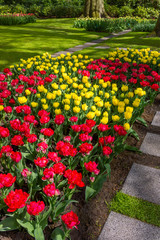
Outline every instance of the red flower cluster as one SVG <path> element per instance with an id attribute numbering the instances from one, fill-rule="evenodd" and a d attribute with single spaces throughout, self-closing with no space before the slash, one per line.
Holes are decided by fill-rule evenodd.
<path id="1" fill-rule="evenodd" d="M 48 159 L 45 157 L 41 157 L 43 158 L 38 157 L 38 158 L 34 160 L 35 165 L 36 165 L 42 168 L 47 166 L 48 162 Z"/>
<path id="2" fill-rule="evenodd" d="M 109 130 L 111 128 L 109 126 L 101 123 L 101 124 L 98 125 L 98 130 L 102 132 Z"/>
<path id="3" fill-rule="evenodd" d="M 72 145 L 68 142 L 59 141 L 56 145 L 56 149 L 60 155 L 65 156 L 70 156 L 74 157 L 77 153 L 77 149 L 72 146 L 74 145 Z"/>
<path id="4" fill-rule="evenodd" d="M 11 173 L 7 173 L 9 174 L 0 174 L 0 188 L 7 187 L 11 187 L 14 182 L 16 181 L 16 177 L 13 177 Z"/>
<path id="5" fill-rule="evenodd" d="M 56 163 L 58 163 L 58 162 L 62 160 L 60 159 L 62 158 L 58 157 L 58 153 L 54 152 L 49 152 L 48 155 L 48 159 Z"/>
<path id="6" fill-rule="evenodd" d="M 60 114 L 61 115 L 56 115 L 56 116 L 54 120 L 55 124 L 60 125 L 65 121 L 65 117 L 64 116 Z"/>
<path id="7" fill-rule="evenodd" d="M 27 211 L 29 214 L 35 216 L 40 214 L 38 213 L 40 213 L 45 209 L 45 205 L 43 201 L 39 201 L 37 202 L 33 201 L 28 204 L 27 205 Z"/>
<path id="8" fill-rule="evenodd" d="M 65 214 L 61 216 L 62 221 L 64 222 L 69 229 L 72 229 L 73 227 L 77 228 L 77 225 L 80 223 L 77 215 L 72 211 L 70 212 Z"/>
<path id="9" fill-rule="evenodd" d="M 9 128 L 5 128 L 0 126 L 0 137 L 3 138 L 9 137 L 10 133 L 8 129 Z"/>
<path id="10" fill-rule="evenodd" d="M 114 130 L 119 134 L 117 135 L 124 136 L 128 133 L 127 132 L 124 128 L 123 126 L 119 125 L 114 125 Z"/>
<path id="11" fill-rule="evenodd" d="M 8 194 L 4 200 L 4 201 L 9 208 L 7 211 L 9 212 L 13 212 L 20 208 L 23 208 L 26 204 L 27 198 L 28 200 L 29 194 L 25 192 L 24 193 L 21 189 L 17 190 L 17 189 L 14 191 L 12 191 Z"/>
<path id="12" fill-rule="evenodd" d="M 23 146 L 24 145 L 23 138 L 21 135 L 15 135 L 11 140 L 11 144 L 17 146 Z"/>
<path id="13" fill-rule="evenodd" d="M 108 146 L 104 146 L 103 149 L 103 155 L 109 156 L 112 152 L 112 149 Z"/>
<path id="14" fill-rule="evenodd" d="M 87 143 L 83 143 L 79 146 L 80 150 L 79 152 L 83 154 L 83 155 L 87 155 L 85 154 L 89 155 L 93 148 L 92 144 Z"/>
<path id="15" fill-rule="evenodd" d="M 68 169 L 69 170 L 66 170 L 64 175 L 68 180 L 69 188 L 72 189 L 76 186 L 76 185 L 80 187 L 84 187 L 85 185 L 83 181 L 82 183 L 82 174 L 77 172 L 76 170 L 72 170 Z"/>
<path id="16" fill-rule="evenodd" d="M 83 142 L 88 141 L 92 141 L 92 137 L 87 134 L 89 133 L 83 133 L 79 135 L 79 139 Z"/>
<path id="17" fill-rule="evenodd" d="M 50 113 L 48 113 L 48 112 L 44 110 L 40 110 L 38 113 L 38 115 L 40 118 L 40 122 L 41 124 L 45 124 L 49 122 L 50 120 L 50 116 L 49 118 Z"/>
<path id="18" fill-rule="evenodd" d="M 11 154 L 11 156 L 10 156 L 13 161 L 17 163 L 22 159 L 22 155 L 21 152 L 16 152 L 12 151 Z"/>
<path id="19" fill-rule="evenodd" d="M 107 136 L 99 138 L 99 144 L 103 146 L 108 144 L 112 144 L 115 140 L 115 137 L 113 137 L 110 135 L 108 136 Z"/>
<path id="20" fill-rule="evenodd" d="M 43 128 L 43 130 L 42 128 L 40 132 L 44 135 L 49 137 L 53 135 L 54 133 L 54 131 L 50 128 Z"/>
<path id="21" fill-rule="evenodd" d="M 98 175 L 100 171 L 100 170 L 97 169 L 98 164 L 95 163 L 97 162 L 93 162 L 91 161 L 87 163 L 84 163 L 84 165 L 87 171 L 92 172 L 96 175 Z"/>
<path id="22" fill-rule="evenodd" d="M 46 185 L 43 189 L 44 193 L 48 196 L 51 197 L 55 195 L 56 196 L 60 195 L 60 191 L 59 190 L 55 188 L 55 184 L 53 183 L 51 184 Z"/>

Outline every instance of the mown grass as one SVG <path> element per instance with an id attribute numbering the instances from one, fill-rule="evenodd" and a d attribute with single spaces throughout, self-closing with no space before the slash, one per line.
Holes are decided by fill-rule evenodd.
<path id="1" fill-rule="evenodd" d="M 112 201 L 110 205 L 110 209 L 116 212 L 126 215 L 130 217 L 135 218 L 144 222 L 155 225 L 159 227 L 160 227 L 160 205 L 159 205 L 139 199 L 135 197 L 130 196 L 121 192 L 118 192 Z"/>
<path id="2" fill-rule="evenodd" d="M 105 57 L 108 52 L 113 51 L 118 47 L 121 48 L 134 48 L 136 49 L 151 48 L 151 50 L 155 50 L 160 51 L 160 38 L 156 37 L 146 37 L 150 34 L 149 33 L 135 32 L 132 32 L 125 34 L 118 37 L 115 37 L 108 40 L 102 43 L 92 47 L 84 49 L 81 53 L 84 54 L 88 55 L 93 58 L 96 58 Z M 97 46 L 107 46 L 111 47 L 107 49 L 98 49 L 94 48 Z"/>
<path id="3" fill-rule="evenodd" d="M 107 35 L 106 33 L 88 32 L 86 30 L 73 28 L 74 19 L 39 19 L 36 23 L 32 23 L 23 25 L 15 26 L 0 26 L 0 70 L 18 62 L 20 58 L 26 59 L 33 56 L 47 52 L 51 54 L 56 53 L 54 52 L 62 51 L 66 49 L 80 44 L 84 44 L 84 43 Z"/>

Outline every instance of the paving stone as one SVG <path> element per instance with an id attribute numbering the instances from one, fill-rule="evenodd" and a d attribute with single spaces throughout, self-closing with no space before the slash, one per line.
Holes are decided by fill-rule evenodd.
<path id="1" fill-rule="evenodd" d="M 70 48 L 65 51 L 70 51 L 75 52 L 76 51 L 80 51 L 84 49 L 84 47 L 73 47 L 75 48 Z"/>
<path id="2" fill-rule="evenodd" d="M 158 204 L 160 204 L 160 170 L 150 167 L 134 163 L 131 169 L 123 186 L 122 191 L 123 193 L 140 198 L 147 201 Z"/>
<path id="3" fill-rule="evenodd" d="M 111 47 L 107 46 L 98 46 L 94 48 L 101 49 L 109 49 Z"/>
<path id="4" fill-rule="evenodd" d="M 88 42 L 86 43 L 82 46 L 86 46 L 89 47 L 97 44 L 97 42 Z"/>
<path id="5" fill-rule="evenodd" d="M 77 51 L 80 51 L 84 49 L 85 48 L 93 46 L 97 44 L 98 43 L 100 43 L 114 37 L 125 34 L 131 31 L 132 30 L 124 30 L 124 31 L 117 33 L 112 34 L 109 36 L 94 40 L 91 42 L 86 42 L 86 43 L 82 45 L 78 45 L 72 48 L 66 49 L 68 50 L 58 52 L 52 55 L 50 55 L 54 58 L 62 54 L 65 54 L 66 56 L 67 52 L 70 52 L 71 54 Z M 104 49 L 103 47 L 102 49 Z"/>
<path id="6" fill-rule="evenodd" d="M 130 32 L 132 31 L 129 29 L 128 30 L 124 30 L 120 32 L 117 33 L 113 33 L 114 36 L 120 36 Z"/>
<path id="7" fill-rule="evenodd" d="M 127 50 L 127 48 L 119 48 L 119 50 Z"/>
<path id="8" fill-rule="evenodd" d="M 98 239 L 99 240 L 160 240 L 160 228 L 146 223 L 140 221 L 132 218 L 130 218 L 121 214 L 113 212 L 111 212 L 108 218 Z"/>
<path id="9" fill-rule="evenodd" d="M 159 157 L 160 157 L 160 135 L 151 133 L 147 133 L 140 148 L 140 152 L 141 151 L 144 153 Z"/>
<path id="10" fill-rule="evenodd" d="M 100 42 L 105 41 L 101 38 L 99 39 L 94 40 L 91 42 L 96 43 L 102 43 Z"/>
<path id="11" fill-rule="evenodd" d="M 158 110 L 155 115 L 151 124 L 152 125 L 158 127 L 160 127 L 160 113 Z"/>

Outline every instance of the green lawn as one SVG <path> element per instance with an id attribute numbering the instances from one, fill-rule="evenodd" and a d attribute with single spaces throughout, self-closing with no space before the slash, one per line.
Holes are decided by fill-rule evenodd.
<path id="1" fill-rule="evenodd" d="M 87 30 L 73 28 L 74 19 L 40 19 L 35 23 L 30 23 L 25 25 L 9 26 L 0 26 L 0 70 L 18 62 L 20 58 L 26 58 L 47 52 L 51 53 L 51 54 L 80 44 L 84 44 L 85 42 L 109 35 L 105 33 L 89 32 L 85 31 Z"/>
<path id="2" fill-rule="evenodd" d="M 149 33 L 137 32 L 131 32 L 124 35 L 117 37 L 115 37 L 106 41 L 101 44 L 95 45 L 98 46 L 108 46 L 111 48 L 107 49 L 96 49 L 94 45 L 94 47 L 87 48 L 80 52 L 83 54 L 86 54 L 90 56 L 91 57 L 96 58 L 105 57 L 108 52 L 115 50 L 115 48 L 119 47 L 120 48 L 138 48 L 136 49 L 151 48 L 152 50 L 156 50 L 160 51 L 160 38 L 156 37 L 152 37 L 146 38 L 147 35 L 149 35 Z"/>
<path id="3" fill-rule="evenodd" d="M 26 59 L 33 56 L 47 52 L 52 54 L 59 51 L 65 50 L 69 48 L 101 37 L 109 35 L 106 33 L 88 32 L 84 29 L 79 29 L 73 28 L 74 19 L 39 19 L 36 23 L 32 23 L 24 25 L 12 26 L 0 26 L 0 71 L 4 68 L 9 66 L 18 62 L 20 58 Z M 108 49 L 96 49 L 95 46 L 85 49 L 80 53 L 89 55 L 90 57 L 97 58 L 104 57 L 108 52 L 113 50 L 118 47 L 131 47 L 140 49 L 141 48 L 149 48 L 156 50 L 160 49 L 160 38 L 144 38 L 149 33 L 138 33 L 133 32 L 117 37 L 110 39 L 99 45 L 105 46 L 106 45 L 111 47 Z"/>
<path id="4" fill-rule="evenodd" d="M 160 205 L 155 204 L 135 197 L 130 196 L 121 192 L 118 192 L 112 201 L 110 205 L 110 210 L 116 211 L 117 212 L 128 216 L 132 218 L 135 218 L 144 222 L 155 225 L 159 227 L 160 227 Z"/>

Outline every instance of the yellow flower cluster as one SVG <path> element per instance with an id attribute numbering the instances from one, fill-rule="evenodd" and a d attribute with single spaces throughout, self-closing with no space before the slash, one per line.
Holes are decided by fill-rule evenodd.
<path id="1" fill-rule="evenodd" d="M 137 62 L 141 63 L 148 64 L 152 67 L 156 66 L 160 67 L 160 53 L 157 51 L 151 51 L 151 49 L 149 48 L 139 50 L 137 49 L 131 49 L 129 48 L 126 50 L 121 49 L 117 48 L 116 51 L 109 52 L 108 55 L 108 59 L 114 61 L 115 59 L 119 59 L 122 61 L 137 63 Z"/>
<path id="2" fill-rule="evenodd" d="M 25 89 L 25 96 L 18 97 L 19 104 L 29 104 L 36 113 L 38 109 L 43 109 L 52 112 L 52 114 L 63 114 L 67 117 L 76 115 L 81 118 L 93 119 L 104 124 L 110 122 L 114 122 L 114 124 L 119 124 L 123 122 L 126 130 L 129 130 L 130 126 L 129 123 L 132 117 L 134 109 L 140 106 L 142 100 L 145 96 L 146 93 L 141 87 L 134 90 L 130 90 L 126 82 L 119 85 L 115 83 L 106 82 L 102 79 L 97 80 L 93 83 L 90 78 L 77 73 L 78 69 L 84 70 L 86 65 L 94 59 L 88 59 L 88 57 L 80 54 L 71 56 L 70 54 L 64 55 L 63 54 L 56 58 L 53 58 L 47 53 L 42 56 L 38 56 L 25 60 L 21 60 L 21 63 L 15 67 L 18 68 L 26 68 L 29 72 L 34 70 L 37 71 L 46 71 L 57 76 L 52 82 L 44 85 L 37 85 L 37 94 L 31 94 L 31 90 Z M 118 57 L 126 57 L 126 61 L 129 61 L 128 57 L 129 51 L 127 51 L 122 54 L 122 50 L 118 50 L 109 54 L 111 61 Z"/>

